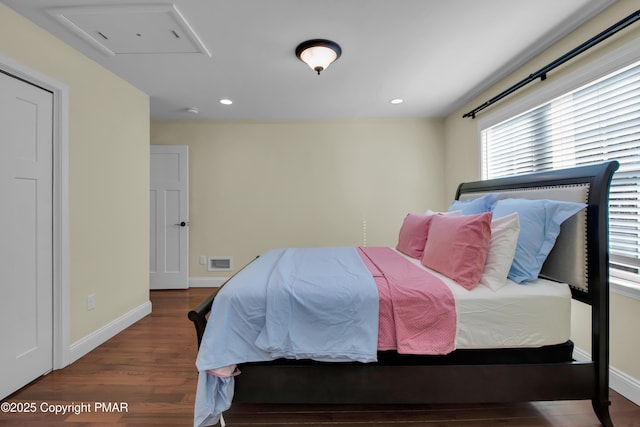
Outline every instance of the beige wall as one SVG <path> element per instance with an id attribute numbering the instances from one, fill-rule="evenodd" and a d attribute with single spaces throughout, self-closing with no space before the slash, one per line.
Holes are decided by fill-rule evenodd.
<path id="1" fill-rule="evenodd" d="M 421 119 L 417 120 L 254 122 L 181 121 L 154 121 L 151 125 L 151 144 L 187 144 L 190 152 L 190 277 L 214 275 L 198 264 L 198 256 L 233 256 L 234 267 L 240 267 L 267 249 L 288 246 L 331 246 L 363 244 L 363 221 L 366 221 L 367 245 L 395 245 L 399 228 L 406 213 L 443 208 L 445 196 L 441 184 L 444 175 L 442 121 Z"/>
<path id="2" fill-rule="evenodd" d="M 505 108 L 518 102 L 536 91 L 541 85 L 550 84 L 553 80 L 586 67 L 596 59 L 640 37 L 640 25 L 636 23 L 562 67 L 551 73 L 546 83 L 535 82 L 479 114 L 476 120 L 462 118 L 462 114 L 476 107 L 505 89 L 516 83 L 623 18 L 637 10 L 638 3 L 631 0 L 620 0 L 591 21 L 581 27 L 518 70 L 492 87 L 477 98 L 447 117 L 445 121 L 445 188 L 448 193 L 453 192 L 459 182 L 480 179 L 479 148 L 477 121 L 484 115 L 499 108 Z M 640 335 L 633 332 L 636 325 L 640 324 L 640 301 L 611 292 L 611 340 L 610 353 L 612 366 L 640 381 L 640 365 L 636 362 L 640 356 Z M 579 303 L 574 303 L 572 315 L 572 335 L 577 346 L 586 351 L 591 352 L 590 335 L 590 309 Z"/>
<path id="3" fill-rule="evenodd" d="M 148 273 L 149 231 L 148 227 L 149 173 L 149 97 L 6 7 L 0 3 L 0 53 L 26 66 L 69 86 L 69 162 L 70 262 L 69 268 L 70 286 L 70 328 L 69 335 L 71 344 L 91 334 L 107 324 L 148 301 Z M 87 295 L 96 294 L 96 309 L 87 312 Z"/>

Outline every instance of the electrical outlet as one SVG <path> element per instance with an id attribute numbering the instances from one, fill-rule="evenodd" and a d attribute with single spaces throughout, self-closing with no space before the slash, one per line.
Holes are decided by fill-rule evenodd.
<path id="1" fill-rule="evenodd" d="M 87 310 L 90 311 L 94 309 L 95 309 L 96 303 L 96 298 L 95 294 L 89 294 L 87 298 Z"/>

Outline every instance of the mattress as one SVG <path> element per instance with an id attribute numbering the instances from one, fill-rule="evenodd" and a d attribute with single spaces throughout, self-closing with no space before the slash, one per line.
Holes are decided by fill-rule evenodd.
<path id="1" fill-rule="evenodd" d="M 527 348 L 559 344 L 568 341 L 570 337 L 571 293 L 568 285 L 540 278 L 523 285 L 519 285 L 509 280 L 505 286 L 496 291 L 480 284 L 470 291 L 464 288 L 450 279 L 422 265 L 419 260 L 398 253 L 418 266 L 429 271 L 441 279 L 451 290 L 455 299 L 457 315 L 457 328 L 455 341 L 457 349 L 512 348 Z"/>

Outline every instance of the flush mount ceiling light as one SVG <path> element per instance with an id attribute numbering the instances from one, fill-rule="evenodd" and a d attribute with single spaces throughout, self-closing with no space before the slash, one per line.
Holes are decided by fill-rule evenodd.
<path id="1" fill-rule="evenodd" d="M 321 71 L 325 70 L 329 65 L 341 56 L 342 51 L 339 45 L 333 41 L 322 39 L 312 39 L 304 42 L 298 45 L 295 51 L 297 57 L 304 62 L 319 75 Z"/>

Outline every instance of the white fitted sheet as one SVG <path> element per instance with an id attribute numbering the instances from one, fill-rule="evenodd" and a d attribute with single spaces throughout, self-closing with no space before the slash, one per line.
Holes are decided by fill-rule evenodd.
<path id="1" fill-rule="evenodd" d="M 571 293 L 568 285 L 540 278 L 524 285 L 519 285 L 511 281 L 498 291 L 494 291 L 480 284 L 470 291 L 448 278 L 423 266 L 420 261 L 403 255 L 415 264 L 441 278 L 451 290 L 456 302 L 457 320 L 456 349 L 503 348 L 534 347 L 564 343 L 570 338 L 571 308 Z"/>

